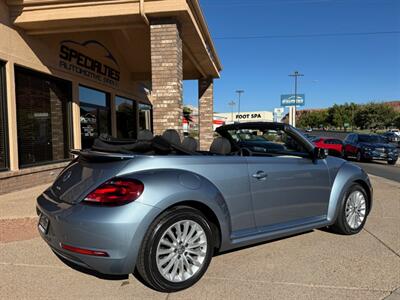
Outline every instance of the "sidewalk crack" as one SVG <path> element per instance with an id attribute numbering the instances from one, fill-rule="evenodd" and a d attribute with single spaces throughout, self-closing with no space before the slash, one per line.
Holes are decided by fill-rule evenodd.
<path id="1" fill-rule="evenodd" d="M 398 253 L 388 245 L 382 240 L 374 234 L 365 228 L 364 227 L 364 231 L 365 231 L 377 240 L 383 245 L 390 251 L 398 257 L 400 258 L 400 254 Z"/>

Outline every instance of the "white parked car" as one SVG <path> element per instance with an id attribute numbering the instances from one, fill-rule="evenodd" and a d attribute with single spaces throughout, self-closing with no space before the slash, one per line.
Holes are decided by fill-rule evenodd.
<path id="1" fill-rule="evenodd" d="M 400 137 L 400 130 L 398 129 L 389 129 L 388 132 L 392 132 L 396 134 L 396 135 Z"/>

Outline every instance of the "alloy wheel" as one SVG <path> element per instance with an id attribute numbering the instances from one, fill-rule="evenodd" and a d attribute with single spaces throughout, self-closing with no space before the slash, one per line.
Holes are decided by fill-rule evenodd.
<path id="1" fill-rule="evenodd" d="M 163 277 L 170 282 L 179 283 L 187 280 L 196 274 L 203 267 L 207 253 L 207 237 L 203 228 L 196 222 L 192 220 L 181 220 L 170 226 L 162 235 L 157 247 L 156 254 L 156 261 L 158 270 Z"/>
<path id="2" fill-rule="evenodd" d="M 354 230 L 354 229 L 358 229 L 362 224 L 365 218 L 366 214 L 366 199 L 364 195 L 361 191 L 357 190 L 351 193 L 348 197 L 346 203 L 346 208 L 345 212 L 346 220 L 347 224 Z"/>

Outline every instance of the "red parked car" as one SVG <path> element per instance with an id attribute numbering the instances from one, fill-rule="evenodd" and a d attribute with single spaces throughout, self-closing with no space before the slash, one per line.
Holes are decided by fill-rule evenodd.
<path id="1" fill-rule="evenodd" d="M 313 142 L 316 146 L 320 148 L 326 149 L 328 150 L 330 155 L 343 157 L 343 143 L 340 139 L 334 138 L 328 138 L 322 137 L 324 138 L 317 138 L 313 140 Z"/>

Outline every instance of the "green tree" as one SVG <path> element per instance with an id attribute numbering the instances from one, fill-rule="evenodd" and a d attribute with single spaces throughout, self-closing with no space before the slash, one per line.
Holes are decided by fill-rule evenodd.
<path id="1" fill-rule="evenodd" d="M 183 118 L 189 123 L 193 121 L 192 116 L 192 110 L 188 107 L 183 107 Z"/>
<path id="2" fill-rule="evenodd" d="M 346 103 L 342 105 L 335 104 L 332 107 L 328 109 L 328 120 L 329 124 L 337 128 L 342 129 L 347 129 L 346 123 L 349 126 L 354 127 L 354 123 L 355 115 L 358 111 L 358 107 L 359 106 L 354 103 Z"/>
<path id="3" fill-rule="evenodd" d="M 397 112 L 393 120 L 393 126 L 397 128 L 400 128 L 400 112 Z"/>
<path id="4" fill-rule="evenodd" d="M 396 113 L 393 107 L 385 104 L 386 103 L 374 103 L 372 102 L 367 104 L 360 107 L 355 116 L 355 122 L 357 126 L 363 129 L 380 129 L 388 127 L 392 125 L 395 121 L 396 117 Z"/>
<path id="5" fill-rule="evenodd" d="M 316 128 L 324 127 L 328 124 L 327 120 L 328 115 L 326 110 L 319 110 L 317 111 L 309 111 L 303 112 L 297 121 L 299 127 L 304 128 L 309 128 L 307 127 Z"/>
<path id="6" fill-rule="evenodd" d="M 328 120 L 331 125 L 337 128 L 341 129 L 345 127 L 344 125 L 349 121 L 349 116 L 347 115 L 347 111 L 344 105 L 342 105 L 334 104 L 333 106 L 328 109 Z"/>

